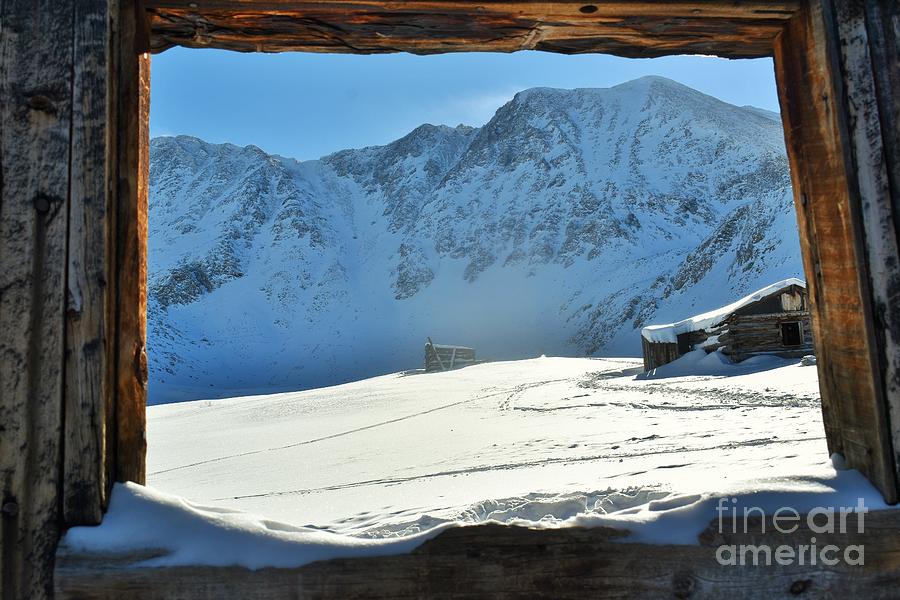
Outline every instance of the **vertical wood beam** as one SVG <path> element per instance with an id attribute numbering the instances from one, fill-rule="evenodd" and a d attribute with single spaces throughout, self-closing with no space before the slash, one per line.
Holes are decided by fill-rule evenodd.
<path id="1" fill-rule="evenodd" d="M 892 504 L 899 499 L 890 421 L 884 377 L 888 369 L 879 346 L 876 328 L 877 292 L 873 292 L 873 272 L 880 282 L 885 275 L 877 258 L 868 252 L 872 231 L 864 224 L 871 220 L 873 208 L 883 207 L 884 198 L 861 186 L 856 173 L 864 167 L 855 161 L 853 147 L 871 154 L 853 128 L 859 126 L 850 107 L 864 100 L 868 92 L 843 79 L 839 32 L 830 0 L 807 0 L 801 13 L 793 18 L 775 43 L 776 73 L 798 218 L 804 265 L 808 277 L 824 419 L 829 451 L 842 453 L 851 466 L 863 472 Z"/>
<path id="2" fill-rule="evenodd" d="M 117 163 L 116 192 L 117 200 L 116 269 L 117 304 L 116 311 L 116 444 L 108 461 L 115 466 L 115 480 L 144 483 L 146 474 L 146 408 L 148 377 L 146 346 L 146 310 L 149 156 L 150 56 L 148 33 L 145 28 L 146 19 L 137 0 L 125 0 L 118 22 L 119 53 L 117 101 Z"/>
<path id="3" fill-rule="evenodd" d="M 59 478 L 61 470 L 61 433 L 63 406 L 67 248 L 69 208 L 73 38 L 73 5 L 53 0 L 0 0 L 0 487 L 0 590 L 4 599 L 39 599 L 51 596 L 54 558 L 59 529 Z"/>
<path id="4" fill-rule="evenodd" d="M 886 406 L 895 475 L 900 482 L 900 380 L 900 251 L 898 247 L 898 231 L 900 200 L 897 177 L 900 166 L 896 161 L 900 152 L 897 113 L 900 109 L 900 7 L 894 2 L 851 0 L 838 2 L 831 0 L 835 32 L 838 47 L 842 98 L 847 116 L 851 202 L 858 207 L 862 228 L 862 243 L 871 303 L 878 381 Z"/>
<path id="5" fill-rule="evenodd" d="M 76 4 L 71 164 L 72 168 L 69 255 L 64 443 L 63 518 L 66 525 L 98 524 L 107 505 L 111 486 L 116 480 L 144 481 L 146 371 L 145 340 L 146 235 L 149 57 L 141 54 L 137 3 L 129 1 L 87 0 Z"/>
<path id="6" fill-rule="evenodd" d="M 54 555 L 61 526 L 100 523 L 113 480 L 144 480 L 144 408 L 146 395 L 145 310 L 149 56 L 139 54 L 148 42 L 136 0 L 86 0 L 74 3 L 26 0 L 0 0 L 0 363 L 0 592 L 4 599 L 39 599 L 51 596 Z"/>
<path id="7" fill-rule="evenodd" d="M 114 287 L 108 283 L 112 265 L 111 258 L 114 241 L 112 199 L 108 186 L 109 172 L 115 168 L 107 149 L 111 135 L 110 110 L 111 27 L 109 4 L 106 0 L 87 0 L 75 4 L 72 111 L 71 168 L 66 325 L 66 360 L 62 511 L 66 524 L 99 524 L 107 501 L 109 484 L 104 460 L 107 449 L 107 413 L 113 402 L 109 374 L 112 370 L 109 306 L 115 302 Z"/>

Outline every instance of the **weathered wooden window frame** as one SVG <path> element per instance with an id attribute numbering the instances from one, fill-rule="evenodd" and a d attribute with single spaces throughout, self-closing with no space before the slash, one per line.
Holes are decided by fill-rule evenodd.
<path id="1" fill-rule="evenodd" d="M 60 531 L 68 526 L 101 522 L 113 481 L 144 481 L 147 367 L 145 353 L 149 82 L 150 53 L 175 45 L 252 51 L 389 52 L 509 51 L 535 49 L 566 53 L 597 52 L 636 57 L 710 53 L 728 57 L 774 56 L 810 300 L 828 445 L 873 482 L 889 502 L 897 502 L 900 437 L 900 267 L 896 234 L 900 220 L 900 78 L 898 71 L 900 8 L 890 0 L 676 1 L 532 2 L 528 1 L 386 0 L 85 0 L 68 5 L 56 0 L 0 0 L 0 232 L 0 471 L 3 497 L 0 524 L 0 589 L 7 598 L 52 596 L 54 560 Z M 723 536 L 709 529 L 695 548 L 614 543 L 621 533 L 606 529 L 542 531 L 496 526 L 480 526 L 449 531 L 407 556 L 325 562 L 297 569 L 243 570 L 199 567 L 155 570 L 127 568 L 135 556 L 59 556 L 55 588 L 60 597 L 119 598 L 128 593 L 142 597 L 309 596 L 533 595 L 674 593 L 677 598 L 748 589 L 781 594 L 818 590 L 871 593 L 888 572 L 897 577 L 896 561 L 875 560 L 853 576 L 848 568 L 722 570 L 711 551 Z M 865 543 L 896 556 L 899 520 L 891 511 L 874 517 Z"/>

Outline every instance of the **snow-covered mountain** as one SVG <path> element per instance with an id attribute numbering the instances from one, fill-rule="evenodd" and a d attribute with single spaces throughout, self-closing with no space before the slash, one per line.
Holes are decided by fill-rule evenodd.
<path id="1" fill-rule="evenodd" d="M 151 142 L 150 201 L 149 353 L 152 403 L 324 386 L 421 365 L 424 339 L 475 346 L 480 358 L 515 358 L 539 355 L 639 354 L 639 328 L 655 321 L 668 322 L 727 303 L 775 280 L 803 275 L 782 130 L 776 115 L 751 107 L 732 106 L 665 78 L 646 77 L 607 89 L 529 89 L 518 94 L 481 128 L 424 125 L 389 145 L 337 152 L 319 160 L 301 162 L 267 154 L 255 146 L 212 145 L 192 137 L 156 138 Z"/>

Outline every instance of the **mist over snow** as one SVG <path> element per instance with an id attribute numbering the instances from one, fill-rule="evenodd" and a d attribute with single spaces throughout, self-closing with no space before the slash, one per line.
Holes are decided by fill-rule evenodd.
<path id="1" fill-rule="evenodd" d="M 803 276 L 782 127 L 775 114 L 754 108 L 733 106 L 662 77 L 646 77 L 607 89 L 531 89 L 519 93 L 480 128 L 424 125 L 386 146 L 345 150 L 310 162 L 270 155 L 253 146 L 214 145 L 191 137 L 164 137 L 151 140 L 148 330 L 151 403 L 314 388 L 421 366 L 424 338 L 476 347 L 480 358 L 507 359 L 540 356 L 639 355 L 639 328 L 655 322 L 670 322 L 729 303 L 776 280 Z"/>

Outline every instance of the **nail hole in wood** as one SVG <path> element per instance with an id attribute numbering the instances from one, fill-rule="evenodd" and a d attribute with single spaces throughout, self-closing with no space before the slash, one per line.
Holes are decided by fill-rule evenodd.
<path id="1" fill-rule="evenodd" d="M 46 96 L 37 94 L 28 98 L 27 104 L 30 109 L 50 114 L 54 114 L 56 110 L 55 104 Z"/>
<path id="2" fill-rule="evenodd" d="M 33 201 L 33 205 L 36 211 L 43 214 L 48 212 L 50 208 L 51 204 L 51 198 L 47 194 L 43 193 L 39 193 L 34 196 Z"/>
<path id="3" fill-rule="evenodd" d="M 11 517 L 15 517 L 18 513 L 18 504 L 13 501 L 8 501 L 3 504 L 2 509 L 2 513 L 6 516 Z"/>

